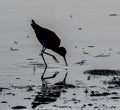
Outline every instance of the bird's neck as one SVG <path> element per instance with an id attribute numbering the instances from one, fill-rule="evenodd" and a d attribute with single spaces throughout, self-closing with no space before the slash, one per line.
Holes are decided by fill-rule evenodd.
<path id="1" fill-rule="evenodd" d="M 60 54 L 60 47 L 55 47 L 57 48 L 53 48 L 52 50 L 57 53 Z"/>

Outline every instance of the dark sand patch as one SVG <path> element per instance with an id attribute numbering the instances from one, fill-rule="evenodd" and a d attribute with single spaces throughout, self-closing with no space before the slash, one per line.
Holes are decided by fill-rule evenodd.
<path id="1" fill-rule="evenodd" d="M 91 91 L 90 97 L 91 95 L 92 97 L 95 96 L 105 96 L 112 95 L 108 92 L 105 92 L 101 93 L 97 91 Z"/>
<path id="2" fill-rule="evenodd" d="M 68 109 L 72 109 L 72 107 L 70 106 L 66 106 L 62 105 L 64 106 L 53 105 L 53 107 L 58 107 L 56 108 L 65 109 L 63 108 Z"/>
<path id="3" fill-rule="evenodd" d="M 1 103 L 9 103 L 6 101 L 1 101 Z"/>
<path id="4" fill-rule="evenodd" d="M 111 76 L 120 75 L 120 71 L 119 70 L 115 70 L 103 69 L 96 69 L 92 70 L 88 70 L 84 71 L 84 74 L 99 75 L 101 76 L 102 75 L 107 76 Z"/>
<path id="5" fill-rule="evenodd" d="M 113 85 L 120 86 L 120 77 L 113 77 L 112 79 L 108 81 L 104 81 L 104 84 L 108 84 Z"/>
<path id="6" fill-rule="evenodd" d="M 15 109 L 17 110 L 20 109 L 26 109 L 28 107 L 24 106 L 15 106 L 10 108 Z"/>
<path id="7" fill-rule="evenodd" d="M 91 45 L 89 45 L 91 46 L 87 46 L 91 48 L 96 47 Z"/>
<path id="8" fill-rule="evenodd" d="M 111 13 L 113 14 L 109 14 L 109 16 L 119 16 L 119 14 Z"/>
<path id="9" fill-rule="evenodd" d="M 105 84 L 106 84 L 110 85 L 107 87 L 110 89 L 120 89 L 120 77 L 113 77 L 113 78 L 107 81 L 102 82 Z M 118 94 L 115 92 L 113 92 L 113 94 Z"/>
<path id="10" fill-rule="evenodd" d="M 88 60 L 82 60 L 79 62 L 77 62 L 75 63 L 81 65 L 79 66 L 87 64 L 86 61 Z"/>
<path id="11" fill-rule="evenodd" d="M 34 60 L 34 58 L 27 58 L 29 59 L 25 59 L 28 60 Z"/>
<path id="12" fill-rule="evenodd" d="M 116 99 L 120 99 L 120 97 L 111 97 L 111 99 L 118 100 Z"/>
<path id="13" fill-rule="evenodd" d="M 4 95 L 8 95 L 15 96 L 15 94 L 10 92 L 9 93 L 5 93 Z"/>

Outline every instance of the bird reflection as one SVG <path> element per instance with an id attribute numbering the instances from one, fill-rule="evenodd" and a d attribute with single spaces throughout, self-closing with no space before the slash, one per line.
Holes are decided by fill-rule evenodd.
<path id="1" fill-rule="evenodd" d="M 63 80 L 54 84 L 48 84 L 46 80 L 49 79 L 55 78 L 58 73 L 59 75 L 59 72 L 55 72 L 51 77 L 44 77 L 44 75 L 46 71 L 47 68 L 46 67 L 41 77 L 42 85 L 40 93 L 39 91 L 35 98 L 33 102 L 32 103 L 32 107 L 33 109 L 37 107 L 39 105 L 44 104 L 48 104 L 52 102 L 55 102 L 57 99 L 58 98 L 60 97 L 62 92 L 66 92 L 66 89 L 75 87 L 75 86 L 70 84 L 66 84 L 66 80 L 67 76 L 68 73 L 66 73 Z"/>

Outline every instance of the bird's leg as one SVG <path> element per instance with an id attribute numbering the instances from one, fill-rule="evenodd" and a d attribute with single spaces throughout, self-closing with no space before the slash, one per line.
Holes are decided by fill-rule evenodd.
<path id="1" fill-rule="evenodd" d="M 66 73 L 63 81 L 65 84 L 66 80 L 68 73 Z"/>
<path id="2" fill-rule="evenodd" d="M 59 62 L 55 56 L 44 51 L 43 52 L 43 53 L 52 57 L 54 57 L 52 58 L 56 61 L 55 62 L 59 63 Z"/>
<path id="3" fill-rule="evenodd" d="M 44 75 L 47 69 L 47 67 L 45 67 L 43 74 L 42 72 L 41 80 L 44 80 Z"/>
<path id="4" fill-rule="evenodd" d="M 47 68 L 47 64 L 43 55 L 44 49 L 42 49 L 41 55 L 45 65 L 45 68 Z"/>
<path id="5" fill-rule="evenodd" d="M 46 48 L 42 47 L 42 50 L 39 50 L 42 52 L 38 55 L 41 56 L 42 55 Z"/>

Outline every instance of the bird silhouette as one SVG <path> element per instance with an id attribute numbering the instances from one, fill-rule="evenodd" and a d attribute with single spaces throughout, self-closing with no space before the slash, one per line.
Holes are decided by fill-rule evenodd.
<path id="1" fill-rule="evenodd" d="M 48 29 L 44 28 L 40 26 L 32 19 L 31 22 L 32 22 L 31 25 L 35 33 L 38 40 L 42 45 L 43 46 L 42 48 L 41 55 L 45 64 L 46 68 L 47 66 L 47 64 L 43 55 L 43 53 L 53 57 L 54 60 L 58 62 L 58 61 L 55 56 L 49 53 L 45 52 L 46 49 L 50 49 L 58 54 L 62 56 L 65 62 L 66 66 L 68 65 L 66 59 L 65 55 L 66 55 L 67 52 L 65 48 L 64 47 L 60 47 L 60 44 L 61 40 L 56 33 Z"/>

